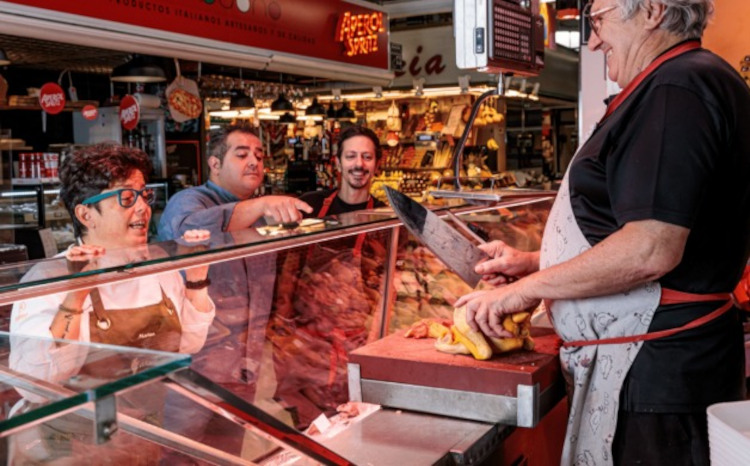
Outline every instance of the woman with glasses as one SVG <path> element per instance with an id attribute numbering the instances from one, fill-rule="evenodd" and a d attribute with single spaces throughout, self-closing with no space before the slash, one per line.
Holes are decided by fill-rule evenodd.
<path id="1" fill-rule="evenodd" d="M 117 360 L 98 361 L 88 357 L 88 346 L 59 344 L 50 338 L 109 344 L 175 352 L 195 353 L 203 346 L 215 313 L 214 305 L 207 293 L 207 266 L 185 270 L 185 279 L 176 271 L 138 279 L 19 301 L 14 304 L 11 319 L 11 350 L 9 359 L 11 368 L 50 382 L 86 384 L 89 378 L 114 379 L 126 375 Z M 85 147 L 63 161 L 60 171 L 61 188 L 60 195 L 72 219 L 78 243 L 62 254 L 67 260 L 44 261 L 33 267 L 22 280 L 27 281 L 105 266 L 109 263 L 116 265 L 148 257 L 147 236 L 155 194 L 146 184 L 151 165 L 148 156 L 140 150 L 110 144 Z M 91 461 L 92 424 L 85 419 L 71 415 L 50 421 L 25 431 L 10 443 L 11 464 L 33 464 L 62 461 L 66 464 L 83 464 Z M 118 411 L 151 423 L 173 422 L 182 411 L 178 398 L 172 398 L 159 387 L 149 387 L 117 396 Z M 159 447 L 134 443 L 131 437 L 115 436 L 107 445 L 106 458 L 113 464 L 149 464 L 158 460 Z M 18 390 L 24 398 L 11 409 L 11 415 L 18 415 L 46 401 L 34 393 Z M 184 241 L 206 239 L 207 232 L 191 231 L 185 234 Z M 48 337 L 43 339 L 21 338 L 27 335 Z"/>
<path id="2" fill-rule="evenodd" d="M 623 89 L 609 103 L 603 117 L 572 160 L 548 218 L 540 252 L 526 254 L 497 241 L 482 247 L 494 258 L 476 268 L 500 287 L 462 297 L 456 305 L 465 304 L 473 325 L 493 336 L 503 336 L 502 315 L 525 310 L 544 299 L 555 328 L 564 342 L 559 355 L 570 390 L 570 410 L 562 464 L 613 465 L 709 465 L 706 408 L 713 403 L 745 399 L 743 332 L 740 312 L 732 303 L 731 293 L 741 276 L 750 250 L 750 91 L 734 68 L 701 46 L 701 37 L 713 10 L 713 0 L 592 0 L 583 14 L 592 24 L 588 48 L 605 54 L 608 76 Z M 511 283 L 497 273 L 521 277 Z M 722 207 L 731 202 L 731 214 Z"/>
<path id="3" fill-rule="evenodd" d="M 12 333 L 139 347 L 166 351 L 194 353 L 202 347 L 215 312 L 214 306 L 207 292 L 207 267 L 196 267 L 185 271 L 185 281 L 177 271 L 151 277 L 20 301 L 14 304 L 10 328 Z M 139 150 L 116 145 L 95 145 L 78 150 L 64 160 L 60 170 L 61 187 L 60 196 L 71 216 L 78 243 L 64 253 L 68 260 L 38 264 L 24 277 L 24 281 L 65 274 L 64 266 L 71 272 L 85 268 L 93 269 L 109 255 L 119 258 L 130 257 L 132 261 L 144 257 L 155 192 L 146 186 L 147 175 L 152 169 L 147 155 Z M 25 364 L 46 363 L 46 355 L 14 351 L 16 362 L 23 360 Z M 205 239 L 207 233 L 193 231 L 186 233 L 186 238 Z"/>

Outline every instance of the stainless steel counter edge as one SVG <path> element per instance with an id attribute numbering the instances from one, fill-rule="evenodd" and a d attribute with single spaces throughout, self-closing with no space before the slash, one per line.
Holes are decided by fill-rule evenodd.
<path id="1" fill-rule="evenodd" d="M 383 408 L 362 420 L 351 425 L 333 438 L 318 440 L 322 445 L 356 464 L 372 466 L 391 466 L 396 464 L 411 465 L 439 465 L 444 466 L 477 464 L 491 454 L 506 436 L 510 435 L 514 428 L 510 426 L 483 423 L 427 414 Z"/>

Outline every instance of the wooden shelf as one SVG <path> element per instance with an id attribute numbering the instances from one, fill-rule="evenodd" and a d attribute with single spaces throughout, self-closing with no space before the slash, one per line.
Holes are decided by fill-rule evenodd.
<path id="1" fill-rule="evenodd" d="M 60 182 L 59 177 L 44 177 L 42 178 L 12 178 L 11 182 L 14 185 L 29 185 L 52 184 L 56 184 Z"/>
<path id="2" fill-rule="evenodd" d="M 50 222 L 61 221 L 70 221 L 70 217 L 66 210 L 62 209 L 53 209 L 45 212 L 45 220 L 48 224 Z M 38 215 L 35 213 L 27 213 L 22 215 L 25 223 L 34 223 L 38 222 Z"/>
<path id="3" fill-rule="evenodd" d="M 396 170 L 417 172 L 422 171 L 442 171 L 450 167 L 437 168 L 433 167 L 410 167 L 388 166 L 383 167 L 379 167 L 381 171 L 394 171 Z"/>
<path id="4" fill-rule="evenodd" d="M 92 105 L 96 107 L 100 107 L 98 101 L 78 101 L 73 103 L 67 102 L 62 112 L 69 112 L 80 111 L 84 106 L 88 105 Z M 7 105 L 0 105 L 0 111 L 14 110 L 33 111 L 42 111 L 41 107 L 38 105 L 16 105 L 12 106 L 5 104 Z"/>

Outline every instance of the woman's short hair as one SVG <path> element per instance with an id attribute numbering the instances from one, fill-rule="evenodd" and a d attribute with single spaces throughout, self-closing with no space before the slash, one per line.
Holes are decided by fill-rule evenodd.
<path id="1" fill-rule="evenodd" d="M 692 38 L 701 38 L 710 18 L 713 14 L 714 10 L 714 0 L 658 0 L 658 3 L 663 4 L 666 8 L 663 22 L 661 28 L 669 32 L 685 39 Z M 646 6 L 648 0 L 617 0 L 623 10 L 623 14 L 626 19 L 633 17 L 639 9 Z"/>
<path id="2" fill-rule="evenodd" d="M 76 150 L 62 160 L 60 168 L 60 175 L 61 187 L 59 195 L 73 221 L 75 236 L 80 236 L 86 232 L 86 228 L 77 218 L 75 214 L 75 207 L 86 199 L 100 193 L 115 183 L 127 179 L 134 170 L 139 170 L 147 181 L 153 167 L 147 154 L 140 150 L 112 143 L 106 143 L 83 147 Z M 99 209 L 99 205 L 94 203 L 94 208 Z"/>
<path id="3" fill-rule="evenodd" d="M 260 139 L 258 132 L 250 126 L 244 125 L 230 125 L 211 133 L 209 143 L 209 155 L 217 158 L 223 163 L 224 157 L 229 149 L 227 140 L 230 135 L 236 132 L 252 135 Z"/>
<path id="4" fill-rule="evenodd" d="M 348 139 L 357 136 L 362 136 L 366 137 L 372 141 L 375 151 L 376 160 L 380 160 L 381 154 L 382 153 L 378 137 L 374 131 L 366 127 L 357 125 L 353 125 L 346 128 L 340 133 L 338 147 L 336 157 L 340 159 L 342 155 L 344 142 Z"/>

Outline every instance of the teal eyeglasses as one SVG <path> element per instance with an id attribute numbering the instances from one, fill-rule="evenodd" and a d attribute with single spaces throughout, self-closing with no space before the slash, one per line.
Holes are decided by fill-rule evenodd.
<path id="1" fill-rule="evenodd" d="M 143 196 L 144 200 L 148 205 L 152 205 L 155 201 L 156 197 L 155 191 L 151 188 L 145 188 L 141 190 L 138 190 L 130 188 L 122 188 L 115 190 L 101 193 L 90 197 L 81 202 L 84 205 L 90 205 L 113 196 L 117 196 L 119 205 L 124 208 L 128 208 L 135 205 L 139 196 Z"/>

